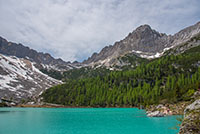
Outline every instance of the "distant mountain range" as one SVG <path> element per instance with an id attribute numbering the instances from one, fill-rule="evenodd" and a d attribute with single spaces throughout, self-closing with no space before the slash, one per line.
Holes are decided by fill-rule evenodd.
<path id="1" fill-rule="evenodd" d="M 51 67 L 58 70 L 67 70 L 77 68 L 84 66 L 93 66 L 95 65 L 110 66 L 114 65 L 119 57 L 132 53 L 142 58 L 151 59 L 156 58 L 162 56 L 165 51 L 169 49 L 182 44 L 186 42 L 196 35 L 200 33 L 200 22 L 196 23 L 196 24 L 186 28 L 173 35 L 167 35 L 163 33 L 160 33 L 153 29 L 148 25 L 143 25 L 137 28 L 131 33 L 124 39 L 109 46 L 104 47 L 99 53 L 95 53 L 90 57 L 86 60 L 81 63 L 77 62 L 72 63 L 64 61 L 61 59 L 55 59 L 48 53 L 37 52 L 37 51 L 24 46 L 25 45 L 9 42 L 5 38 L 0 37 L 0 53 L 6 55 L 11 56 L 15 56 L 19 58 L 25 58 L 42 65 L 46 66 Z"/>
<path id="2" fill-rule="evenodd" d="M 1 37 L 0 38 L 0 53 L 6 55 L 11 56 L 15 56 L 19 58 L 24 58 L 37 63 L 38 65 L 42 65 L 44 68 L 47 67 L 52 68 L 58 70 L 65 70 L 72 69 L 79 66 L 79 63 L 77 62 L 73 63 L 69 62 L 66 62 L 59 58 L 60 59 L 56 59 L 54 58 L 48 53 L 37 52 L 36 50 L 31 49 L 28 47 L 24 46 L 24 45 L 11 42 L 9 42 L 5 39 Z"/>
<path id="3" fill-rule="evenodd" d="M 19 101 L 25 99 L 35 96 L 37 96 L 47 88 L 60 83 L 60 82 L 46 75 L 53 70 L 54 74 L 50 76 L 55 76 L 55 72 L 59 74 L 61 78 L 73 78 L 79 77 L 79 73 L 82 73 L 81 77 L 85 77 L 82 74 L 89 76 L 92 74 L 101 74 L 101 70 L 98 70 L 98 73 L 95 73 L 95 70 L 90 72 L 90 74 L 88 75 L 88 69 L 92 69 L 104 67 L 110 70 L 123 70 L 126 65 L 132 68 L 137 66 L 146 61 L 166 55 L 183 53 L 185 51 L 196 46 L 200 45 L 200 40 L 195 38 L 200 38 L 200 21 L 194 25 L 189 27 L 188 27 L 173 35 L 168 35 L 158 32 L 154 30 L 148 25 L 143 25 L 139 27 L 131 33 L 124 39 L 118 42 L 114 43 L 114 45 L 104 47 L 99 53 L 95 53 L 90 57 L 82 63 L 76 62 L 73 63 L 64 61 L 61 59 L 57 59 L 53 58 L 50 54 L 46 53 L 42 53 L 20 44 L 9 42 L 0 36 L 0 97 L 5 97 L 11 99 L 11 98 Z M 81 72 L 80 68 L 86 68 Z M 105 69 L 103 74 L 106 72 Z M 68 73 L 70 76 L 67 77 Z M 70 72 L 70 70 L 74 70 Z"/>

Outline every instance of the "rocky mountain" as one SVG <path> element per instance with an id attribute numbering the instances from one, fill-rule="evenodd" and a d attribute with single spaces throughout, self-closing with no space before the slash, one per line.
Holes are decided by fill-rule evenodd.
<path id="1" fill-rule="evenodd" d="M 162 33 L 160 33 L 153 29 L 148 25 L 143 25 L 137 28 L 124 39 L 112 45 L 104 47 L 99 53 L 95 53 L 90 57 L 82 63 L 76 62 L 72 63 L 63 61 L 62 59 L 57 59 L 53 58 L 50 54 L 38 52 L 34 50 L 24 46 L 20 44 L 9 42 L 5 38 L 0 37 L 0 53 L 5 55 L 14 56 L 21 58 L 25 58 L 29 60 L 37 63 L 37 68 L 49 70 L 64 71 L 77 68 L 80 68 L 84 66 L 97 66 L 95 67 L 105 66 L 109 67 L 114 66 L 122 66 L 132 64 L 128 62 L 123 62 L 122 57 L 127 55 L 133 55 L 138 57 L 133 59 L 143 58 L 146 59 L 150 59 L 157 58 L 163 55 L 168 49 L 174 48 L 187 42 L 192 38 L 200 34 L 200 22 L 196 23 L 196 24 L 186 28 L 173 35 L 169 35 Z M 135 66 L 139 62 L 135 61 Z"/>
<path id="2" fill-rule="evenodd" d="M 0 98 L 3 98 L 17 102 L 28 99 L 29 98 L 33 98 L 38 95 L 46 89 L 54 85 L 61 83 L 61 82 L 46 75 L 41 72 L 35 67 L 36 63 L 31 61 L 24 58 L 19 58 L 12 56 L 7 56 L 0 54 Z"/>
<path id="3" fill-rule="evenodd" d="M 169 55 L 173 54 L 176 55 L 182 53 L 186 52 L 185 51 L 190 49 L 191 48 L 196 47 L 200 45 L 200 33 L 197 34 L 191 38 L 187 41 L 176 46 L 175 46 L 164 53 L 164 55 Z"/>
<path id="4" fill-rule="evenodd" d="M 120 68 L 121 70 L 125 70 L 130 68 L 134 68 L 141 64 L 146 64 L 150 61 L 148 59 L 156 58 L 163 55 L 178 54 L 182 53 L 189 49 L 200 45 L 200 22 L 192 26 L 188 27 L 173 35 L 168 35 L 154 31 L 151 27 L 147 25 L 143 25 L 139 27 L 131 33 L 124 39 L 116 43 L 112 46 L 108 46 L 102 49 L 100 53 L 95 53 L 89 58 L 82 63 L 74 62 L 75 63 L 66 62 L 61 59 L 57 59 L 53 58 L 50 54 L 46 53 L 41 53 L 20 44 L 9 42 L 1 37 L 0 38 L 0 98 L 11 98 L 18 101 L 32 97 L 37 96 L 43 91 L 47 88 L 60 83 L 60 82 L 50 77 L 49 76 L 59 79 L 73 78 L 89 76 L 89 77 L 94 76 L 101 74 L 105 74 L 109 71 L 104 68 L 100 68 L 97 72 L 96 68 L 107 66 L 111 70 Z M 199 66 L 199 61 L 194 64 Z M 87 68 L 78 69 L 84 66 Z"/>
<path id="5" fill-rule="evenodd" d="M 37 63 L 39 65 L 36 67 L 40 68 L 44 68 L 58 70 L 60 71 L 67 70 L 79 67 L 81 66 L 80 63 L 76 62 L 74 63 L 66 62 L 59 58 L 60 59 L 56 59 L 54 58 L 48 53 L 36 52 L 38 51 L 28 48 L 30 47 L 25 47 L 24 45 L 11 42 L 9 42 L 5 39 L 1 37 L 0 38 L 0 53 L 6 55 L 11 56 L 15 56 L 19 58 L 24 58 Z"/>
<path id="6" fill-rule="evenodd" d="M 118 42 L 117 42 L 113 45 L 107 46 L 100 51 L 100 53 L 95 53 L 90 57 L 82 63 L 92 66 L 97 65 L 111 66 L 117 63 L 117 58 L 119 57 L 129 53 L 132 53 L 140 57 L 148 59 L 156 58 L 161 56 L 165 53 L 164 52 L 170 49 L 186 42 L 200 33 L 200 22 L 198 22 L 198 23 L 192 26 L 188 27 L 173 35 L 168 35 L 161 33 L 158 32 L 154 30 L 148 25 L 143 25 L 139 27 L 131 33 L 124 39 Z"/>

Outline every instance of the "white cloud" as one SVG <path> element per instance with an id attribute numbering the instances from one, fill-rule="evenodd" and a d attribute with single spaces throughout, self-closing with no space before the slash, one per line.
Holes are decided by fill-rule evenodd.
<path id="1" fill-rule="evenodd" d="M 122 39 L 138 26 L 145 23 L 150 25 L 155 29 L 161 32 L 166 32 L 170 34 L 174 33 L 183 28 L 199 21 L 200 16 L 199 12 L 200 12 L 199 6 L 200 4 L 199 0 L 167 0 L 163 1 L 157 0 L 5 0 L 0 0 L 0 35 L 12 41 L 22 43 L 25 45 L 40 51 L 49 52 L 55 56 L 63 58 L 65 60 L 84 60 L 94 52 L 98 51 L 107 45 L 111 45 L 116 41 Z"/>

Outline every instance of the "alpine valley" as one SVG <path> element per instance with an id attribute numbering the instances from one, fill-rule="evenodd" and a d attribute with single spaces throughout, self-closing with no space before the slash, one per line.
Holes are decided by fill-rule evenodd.
<path id="1" fill-rule="evenodd" d="M 121 41 L 117 42 L 112 45 L 104 47 L 99 53 L 95 53 L 90 57 L 82 62 L 66 62 L 61 59 L 55 59 L 50 54 L 38 52 L 20 44 L 9 42 L 0 36 L 0 93 L 1 101 L 6 102 L 6 106 L 10 102 L 20 105 L 34 104 L 37 105 L 49 104 L 58 106 L 79 107 L 143 107 L 152 111 L 159 111 L 159 108 L 153 108 L 153 106 L 160 104 L 172 109 L 172 114 L 185 114 L 183 124 L 182 123 L 180 134 L 186 133 L 190 131 L 193 133 L 200 133 L 200 117 L 199 113 L 200 103 L 200 27 L 200 22 L 195 24 L 180 31 L 173 35 L 168 35 L 164 33 L 160 33 L 153 29 L 148 25 L 143 25 L 137 28 Z M 192 126 L 187 124 L 192 122 L 196 122 Z M 181 104 L 182 109 L 176 108 Z M 190 103 L 195 101 L 195 105 Z M 185 112 L 182 111 L 186 108 Z"/>

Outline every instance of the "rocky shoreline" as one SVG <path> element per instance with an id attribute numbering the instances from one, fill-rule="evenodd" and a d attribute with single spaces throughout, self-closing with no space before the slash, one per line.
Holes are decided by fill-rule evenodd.
<path id="1" fill-rule="evenodd" d="M 181 125 L 180 128 L 179 134 L 200 134 L 200 99 L 197 100 L 192 103 L 193 104 L 188 105 L 184 111 L 184 117 Z"/>
<path id="2" fill-rule="evenodd" d="M 170 115 L 184 115 L 186 110 L 191 103 L 193 103 L 195 100 L 199 100 L 200 98 L 200 90 L 198 91 L 196 91 L 193 96 L 192 96 L 190 101 L 184 101 L 174 104 L 163 104 L 155 105 L 151 105 L 147 107 L 146 106 L 146 110 L 147 116 L 152 117 L 162 117 Z"/>
<path id="3" fill-rule="evenodd" d="M 152 105 L 146 108 L 146 113 L 148 117 L 162 117 L 172 115 L 182 115 L 186 106 L 191 102 L 179 102 L 181 103 L 173 104 L 166 104 Z"/>
<path id="4" fill-rule="evenodd" d="M 183 115 L 183 118 L 181 122 L 180 129 L 178 134 L 200 134 L 200 91 L 196 91 L 190 101 L 186 102 L 182 102 L 175 104 L 166 104 L 152 105 L 146 108 L 147 113 L 146 111 L 148 117 L 162 117 L 172 115 Z"/>

